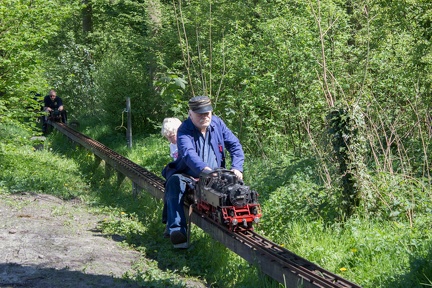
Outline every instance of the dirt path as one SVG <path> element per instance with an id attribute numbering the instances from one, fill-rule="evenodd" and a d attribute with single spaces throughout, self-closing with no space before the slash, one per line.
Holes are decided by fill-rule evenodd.
<path id="1" fill-rule="evenodd" d="M 105 216 L 90 214 L 80 202 L 65 202 L 53 196 L 27 193 L 19 195 L 0 195 L 0 287 L 27 287 L 31 288 L 66 287 L 138 287 L 137 283 L 129 283 L 121 279 L 122 275 L 131 269 L 132 264 L 140 258 L 140 253 L 119 246 L 117 242 L 100 234 L 95 228 L 97 224 Z M 195 282 L 191 287 L 206 287 Z"/>

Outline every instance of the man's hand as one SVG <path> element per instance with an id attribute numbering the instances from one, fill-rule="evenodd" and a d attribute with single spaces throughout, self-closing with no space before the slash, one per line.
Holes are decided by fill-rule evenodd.
<path id="1" fill-rule="evenodd" d="M 209 167 L 207 165 L 204 169 L 203 168 L 201 172 L 208 171 L 212 171 L 214 170 Z M 192 178 L 196 181 L 198 182 L 199 180 L 199 178 L 195 178 L 191 177 Z"/>
<path id="2" fill-rule="evenodd" d="M 243 173 L 236 169 L 231 169 L 231 171 L 233 171 L 236 176 L 239 180 L 243 180 Z"/>

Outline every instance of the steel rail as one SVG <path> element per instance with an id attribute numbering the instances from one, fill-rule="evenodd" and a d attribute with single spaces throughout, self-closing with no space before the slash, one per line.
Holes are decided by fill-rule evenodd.
<path id="1" fill-rule="evenodd" d="M 254 232 L 250 231 L 237 234 L 194 210 L 190 216 L 192 222 L 203 230 L 219 242 L 234 252 L 253 265 L 255 265 L 263 272 L 286 287 L 321 288 L 361 288 L 360 286 L 328 271 L 276 244 Z M 92 139 L 62 123 L 52 122 L 51 125 L 73 141 L 81 145 L 85 148 L 89 150 L 111 167 L 115 169 L 134 183 L 158 199 L 162 199 L 164 194 L 164 180 L 150 172 L 146 169 L 112 150 L 96 140 Z"/>
<path id="2" fill-rule="evenodd" d="M 220 242 L 225 244 L 229 249 L 236 253 L 250 263 L 259 267 L 261 271 L 280 283 L 286 284 L 286 287 L 301 287 L 308 288 L 312 287 L 331 288 L 337 287 L 344 288 L 360 288 L 360 286 L 324 269 L 284 248 L 256 233 L 252 231 L 248 231 L 239 233 L 235 233 L 211 219 L 197 213 L 201 219 L 192 218 L 193 222 L 205 221 L 211 223 L 208 230 L 202 229 L 210 234 Z M 219 233 L 214 233 L 216 229 Z"/>

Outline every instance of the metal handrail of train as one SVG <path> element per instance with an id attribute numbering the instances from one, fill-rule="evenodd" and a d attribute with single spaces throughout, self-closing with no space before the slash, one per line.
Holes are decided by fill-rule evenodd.
<path id="1" fill-rule="evenodd" d="M 194 211 L 190 216 L 192 222 L 223 245 L 237 254 L 251 264 L 257 266 L 261 271 L 286 287 L 321 288 L 360 288 L 362 287 L 326 270 L 307 260 L 298 256 L 284 248 L 264 238 L 253 232 L 249 232 L 249 236 L 241 233 L 235 233 L 221 226 L 213 221 Z M 125 177 L 130 179 L 132 183 L 158 199 L 162 199 L 164 194 L 164 180 L 144 168 L 112 150 L 101 143 L 75 130 L 63 123 L 51 122 L 50 124 L 60 132 L 73 141 L 79 144 L 90 151 L 100 159 L 105 161 L 105 164 L 121 173 Z M 261 243 L 254 243 L 251 239 L 260 238 Z"/>

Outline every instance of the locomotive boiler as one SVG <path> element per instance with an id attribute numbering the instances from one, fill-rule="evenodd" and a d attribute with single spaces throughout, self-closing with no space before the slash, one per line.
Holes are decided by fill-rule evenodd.
<path id="1" fill-rule="evenodd" d="M 199 212 L 208 216 L 217 222 L 226 226 L 232 231 L 253 230 L 253 224 L 258 223 L 262 214 L 260 205 L 258 202 L 258 193 L 247 186 L 235 176 L 234 172 L 226 169 L 219 168 L 211 171 L 205 171 L 200 174 L 199 180 L 194 189 L 194 202 Z"/>

